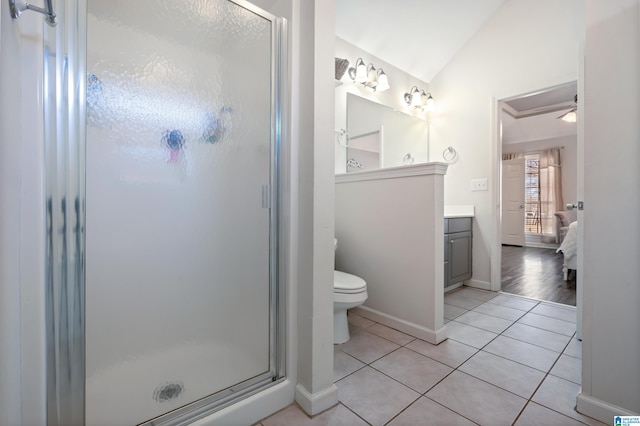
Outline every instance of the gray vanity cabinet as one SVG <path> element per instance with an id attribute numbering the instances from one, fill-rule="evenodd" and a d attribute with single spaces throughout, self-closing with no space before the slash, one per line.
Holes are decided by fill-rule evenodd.
<path id="1" fill-rule="evenodd" d="M 462 218 L 450 218 L 444 219 L 444 272 L 445 280 L 444 285 L 445 289 L 448 287 L 471 278 L 472 272 L 472 218 L 468 217 Z"/>

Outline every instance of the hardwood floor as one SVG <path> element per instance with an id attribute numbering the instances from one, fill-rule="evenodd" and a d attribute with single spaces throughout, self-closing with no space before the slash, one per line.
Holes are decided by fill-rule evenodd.
<path id="1" fill-rule="evenodd" d="M 552 249 L 525 247 L 508 246 L 502 245 L 502 291 L 536 299 L 576 306 L 576 291 L 575 274 L 573 270 L 569 277 L 569 281 L 564 282 L 562 271 L 563 256 Z"/>

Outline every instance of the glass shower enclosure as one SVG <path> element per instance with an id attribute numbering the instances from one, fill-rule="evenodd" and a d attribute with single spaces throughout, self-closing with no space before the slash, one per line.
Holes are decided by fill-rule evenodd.
<path id="1" fill-rule="evenodd" d="M 49 94 L 47 122 L 48 278 L 47 318 L 48 330 L 48 415 L 50 424 L 184 424 L 258 391 L 284 377 L 282 354 L 279 272 L 279 181 L 281 45 L 284 21 L 242 0 L 135 0 L 69 0 L 58 9 L 59 28 L 50 30 L 46 44 L 45 93 Z"/>

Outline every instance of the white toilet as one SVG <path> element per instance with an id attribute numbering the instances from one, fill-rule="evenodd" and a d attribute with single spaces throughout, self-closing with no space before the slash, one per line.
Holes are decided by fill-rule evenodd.
<path id="1" fill-rule="evenodd" d="M 347 316 L 347 310 L 360 305 L 366 301 L 368 296 L 366 282 L 360 277 L 340 271 L 334 271 L 334 344 L 346 343 L 350 337 Z M 337 248 L 337 239 L 334 242 Z"/>

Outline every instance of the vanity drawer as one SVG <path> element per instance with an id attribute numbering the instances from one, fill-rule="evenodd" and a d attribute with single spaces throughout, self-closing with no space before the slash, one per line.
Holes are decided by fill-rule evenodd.
<path id="1" fill-rule="evenodd" d="M 471 231 L 472 229 L 472 218 L 468 217 L 464 217 L 462 218 L 453 218 L 445 219 L 445 234 L 460 232 Z"/>

